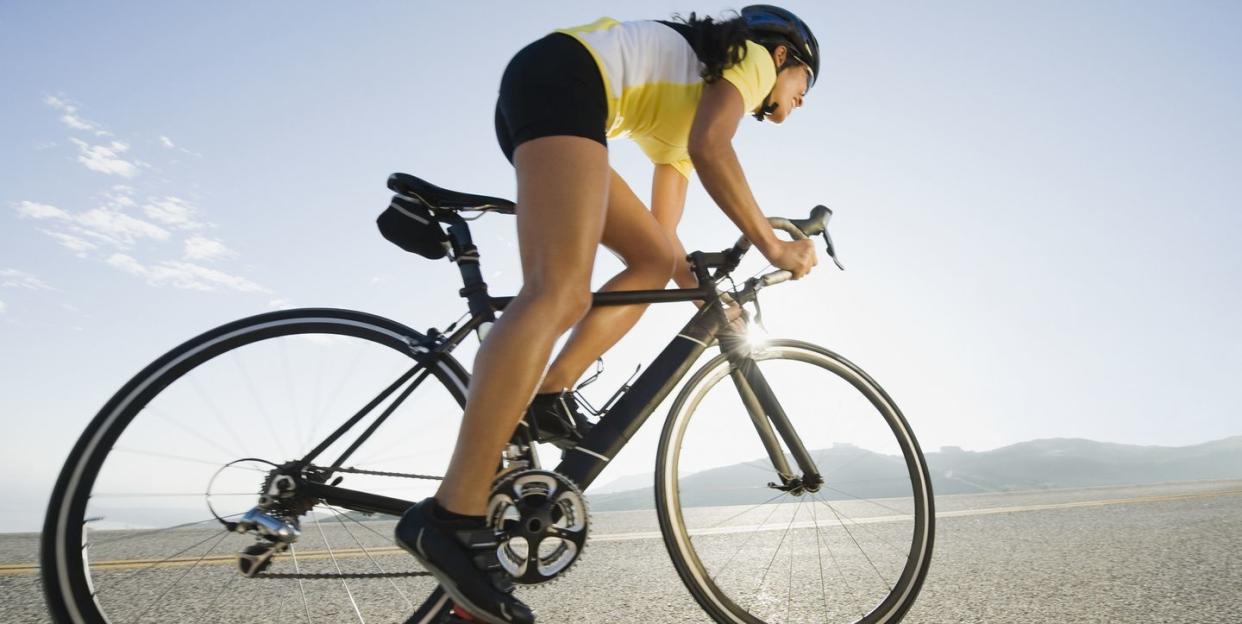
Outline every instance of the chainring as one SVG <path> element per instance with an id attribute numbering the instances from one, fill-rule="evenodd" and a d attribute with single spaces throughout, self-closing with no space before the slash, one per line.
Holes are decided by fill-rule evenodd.
<path id="1" fill-rule="evenodd" d="M 543 470 L 520 470 L 503 476 L 494 482 L 487 513 L 488 524 L 496 528 L 499 542 L 497 553 L 500 564 L 519 584 L 537 584 L 551 581 L 570 568 L 578 559 L 587 541 L 589 522 L 587 504 L 579 488 L 568 478 L 555 472 Z"/>

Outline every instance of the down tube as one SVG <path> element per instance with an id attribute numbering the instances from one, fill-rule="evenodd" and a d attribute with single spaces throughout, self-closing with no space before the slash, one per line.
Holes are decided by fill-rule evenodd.
<path id="1" fill-rule="evenodd" d="M 703 331 L 703 325 L 710 325 L 704 315 L 698 315 L 660 354 L 604 418 L 599 421 L 576 447 L 568 452 L 556 468 L 557 472 L 569 478 L 585 491 L 613 457 L 620 451 L 682 378 L 707 347 L 712 331 Z"/>

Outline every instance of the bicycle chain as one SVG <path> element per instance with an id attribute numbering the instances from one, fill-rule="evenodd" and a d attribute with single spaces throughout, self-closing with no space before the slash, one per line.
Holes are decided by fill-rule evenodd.
<path id="1" fill-rule="evenodd" d="M 372 475 L 373 476 L 381 476 L 418 479 L 431 480 L 443 480 L 442 476 L 423 475 L 419 474 L 389 472 L 383 471 L 368 470 L 356 468 L 347 468 L 342 467 L 329 469 L 331 472 Z"/>
<path id="2" fill-rule="evenodd" d="M 348 573 L 335 574 L 331 573 L 260 573 L 251 578 L 282 579 L 315 580 L 358 579 L 393 578 L 417 577 L 422 576 L 430 576 L 430 572 L 420 572 Z"/>

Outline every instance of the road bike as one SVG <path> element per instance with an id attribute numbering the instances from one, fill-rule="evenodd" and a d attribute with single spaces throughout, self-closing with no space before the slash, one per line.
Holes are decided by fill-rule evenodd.
<path id="1" fill-rule="evenodd" d="M 41 566 L 51 615 L 57 622 L 80 624 L 139 622 L 444 622 L 452 606 L 433 578 L 392 542 L 392 523 L 414 502 L 433 493 L 447 465 L 470 378 L 453 353 L 472 333 L 481 337 L 513 298 L 490 296 L 468 222 L 487 213 L 513 213 L 515 204 L 504 199 L 450 191 L 405 174 L 392 174 L 387 185 L 396 194 L 378 221 L 385 238 L 430 259 L 447 258 L 460 270 L 468 313 L 444 329 L 421 332 L 384 317 L 343 309 L 291 309 L 240 319 L 185 342 L 140 371 L 107 402 L 77 441 L 54 487 L 42 537 Z M 898 622 L 913 605 L 930 565 L 934 533 L 934 502 L 926 461 L 906 420 L 890 396 L 860 368 L 828 349 L 796 340 L 759 338 L 759 292 L 791 279 L 785 270 L 756 275 L 738 284 L 733 275 L 750 246 L 744 238 L 726 250 L 688 255 L 698 288 L 594 293 L 593 306 L 699 301 L 696 311 L 640 376 L 632 377 L 597 410 L 581 395 L 595 422 L 550 470 L 539 459 L 547 428 L 523 419 L 500 458 L 487 516 L 498 537 L 497 561 L 519 589 L 565 575 L 585 549 L 591 521 L 584 492 L 681 381 L 660 435 L 653 487 L 591 497 L 605 508 L 655 508 L 662 538 L 678 575 L 703 610 L 719 623 Z M 827 224 L 832 211 L 818 205 L 807 219 L 771 218 L 772 226 L 796 238 L 821 236 L 839 267 Z M 636 531 L 608 537 L 639 542 L 652 536 Z M 741 320 L 731 320 L 729 306 L 740 306 Z"/>

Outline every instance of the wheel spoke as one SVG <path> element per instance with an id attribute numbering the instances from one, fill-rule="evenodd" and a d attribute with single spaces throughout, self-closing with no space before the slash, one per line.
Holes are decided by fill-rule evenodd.
<path id="1" fill-rule="evenodd" d="M 241 360 L 240 351 L 230 351 L 230 358 L 242 376 L 246 388 L 258 413 L 258 417 L 262 418 L 264 422 L 271 439 L 275 441 L 282 457 L 292 457 L 286 450 L 283 442 L 284 434 L 276 430 L 272 419 L 263 402 L 256 391 L 254 382 Z"/>
<path id="2" fill-rule="evenodd" d="M 199 382 L 193 374 L 188 374 L 185 378 L 198 397 L 199 402 L 207 407 L 216 420 L 237 445 L 238 448 L 243 449 L 245 457 L 255 455 L 247 449 L 250 449 L 243 439 L 229 423 L 216 406 L 213 400 L 209 395 L 201 386 Z"/>
<path id="3" fill-rule="evenodd" d="M 887 546 L 899 555 L 903 557 L 907 554 L 909 548 L 904 548 L 893 544 L 880 535 L 877 529 L 873 529 L 866 523 L 861 523 L 856 520 L 842 511 L 834 507 L 832 508 L 837 515 L 839 519 L 843 518 L 848 521 L 856 527 L 864 529 L 876 540 Z M 911 514 L 901 513 L 903 517 Z M 819 498 L 826 504 L 826 499 Z"/>
<path id="4" fill-rule="evenodd" d="M 110 579 L 107 589 L 111 592 L 125 581 L 131 581 L 144 573 L 154 569 L 187 552 L 217 537 L 222 540 L 229 535 L 228 531 L 221 530 L 217 533 L 213 533 L 189 546 L 178 551 L 158 561 L 153 562 L 143 567 L 120 573 L 115 580 Z M 94 594 L 99 595 L 103 593 L 103 589 L 97 588 Z M 194 565 L 201 563 L 201 557 Z"/>
<path id="5" fill-rule="evenodd" d="M 875 501 L 874 499 L 860 497 L 845 491 L 825 484 L 821 488 L 839 493 L 859 501 L 862 501 L 874 505 L 901 515 L 910 515 L 911 512 L 894 508 Z"/>
<path id="6" fill-rule="evenodd" d="M 162 459 L 207 465 L 218 468 L 235 459 L 208 460 L 188 457 L 154 451 L 124 447 L 114 446 L 112 450 L 121 452 L 154 457 Z M 266 473 L 268 471 L 243 467 L 237 467 L 238 469 L 251 470 L 262 473 Z"/>
<path id="7" fill-rule="evenodd" d="M 230 534 L 227 532 L 222 532 L 214 544 L 205 552 L 169 586 L 153 600 L 147 606 L 133 621 L 136 623 L 141 621 L 146 614 L 154 607 L 191 572 Z"/>
<path id="8" fill-rule="evenodd" d="M 881 582 L 885 584 L 890 591 L 893 589 L 892 584 L 884 577 L 865 550 L 854 536 L 842 519 L 840 514 L 833 506 L 823 499 L 819 497 L 819 501 L 830 509 L 855 546 L 863 556 L 874 571 Z"/>
<path id="9" fill-rule="evenodd" d="M 194 622 L 200 621 L 203 614 L 209 612 L 211 608 L 219 599 L 224 593 L 241 575 L 235 574 L 230 574 L 224 583 L 209 602 L 200 611 L 195 614 Z"/>
<path id="10" fill-rule="evenodd" d="M 310 624 L 312 621 L 303 581 L 301 578 L 297 578 L 298 587 L 307 623 Z M 295 573 L 299 575 L 301 574 L 300 566 L 296 554 L 296 547 L 291 544 L 289 549 L 294 563 Z"/>
<path id="11" fill-rule="evenodd" d="M 331 506 L 324 505 L 335 514 L 334 516 L 344 529 L 363 552 L 367 558 L 381 574 L 387 574 L 386 570 L 377 561 L 344 521 L 343 517 L 347 518 L 365 528 L 369 528 Z M 406 594 L 400 589 L 392 578 L 388 577 L 387 579 L 389 583 L 411 609 L 416 607 Z"/>
<path id="12" fill-rule="evenodd" d="M 166 531 L 187 528 L 192 526 L 209 522 L 218 522 L 218 518 L 213 517 L 158 529 L 153 529 L 143 530 L 127 535 L 106 540 L 94 541 L 87 541 L 86 547 L 96 546 L 100 546 L 141 537 L 146 537 Z M 220 517 L 225 519 L 243 515 L 245 511 L 234 513 Z"/>
<path id="13" fill-rule="evenodd" d="M 785 614 L 785 621 L 788 622 L 788 616 L 792 602 L 793 570 L 795 551 L 791 544 L 790 553 L 790 563 L 787 588 L 787 598 Z M 796 518 L 797 514 L 801 507 L 801 502 L 800 500 L 798 510 L 796 508 L 794 517 Z"/>
<path id="14" fill-rule="evenodd" d="M 338 561 L 327 537 L 318 518 L 317 514 L 312 511 L 309 514 L 311 518 L 322 538 L 332 563 L 338 574 L 341 575 L 341 583 L 358 618 L 359 622 L 365 624 L 365 621 L 361 613 L 353 594 L 348 585 Z"/>
<path id="15" fill-rule="evenodd" d="M 92 499 L 107 498 L 149 498 L 190 497 L 202 497 L 206 494 L 202 492 L 176 493 L 156 492 L 140 493 L 142 492 L 136 492 L 132 493 L 101 493 L 92 495 Z M 247 496 L 254 497 L 257 493 L 253 492 L 235 492 L 211 493 L 211 496 Z"/>
<path id="16" fill-rule="evenodd" d="M 834 568 L 837 572 L 848 594 L 855 597 L 855 604 L 859 602 L 853 589 L 845 575 L 844 570 L 833 551 L 830 543 L 825 538 L 824 547 L 828 552 Z M 865 617 L 866 613 L 865 605 L 859 605 L 859 611 L 860 615 Z M 817 540 L 820 536 L 817 520 L 816 521 Z M 813 504 L 811 507 L 813 515 L 815 514 L 815 508 Z"/>
<path id="17" fill-rule="evenodd" d="M 810 505 L 815 534 L 818 570 L 821 589 L 821 595 L 824 606 L 825 619 L 826 621 L 830 613 L 827 600 L 826 584 L 823 571 L 823 558 L 819 528 L 814 505 Z"/>
<path id="18" fill-rule="evenodd" d="M 924 580 L 926 556 L 931 544 L 930 524 L 932 515 L 929 483 L 916 477 L 920 452 L 899 410 L 871 378 L 832 352 L 798 341 L 774 340 L 752 354 L 787 413 L 781 435 L 797 438 L 828 483 L 817 488 L 775 493 L 776 497 L 758 505 L 757 488 L 747 486 L 759 473 L 773 474 L 766 447 L 755 435 L 751 414 L 738 405 L 736 387 L 728 383 L 731 363 L 727 354 L 718 355 L 692 377 L 677 398 L 661 441 L 658 479 L 674 479 L 658 507 L 663 528 L 674 527 L 667 543 L 681 577 L 713 620 L 776 623 L 890 621 L 916 598 Z M 796 507 L 784 504 L 781 495 L 798 497 Z M 770 513 L 748 516 L 766 504 Z"/>
<path id="19" fill-rule="evenodd" d="M 167 365 L 146 367 L 106 404 L 84 435 L 109 442 L 92 446 L 86 456 L 70 458 L 64 469 L 84 476 L 78 480 L 66 480 L 53 495 L 52 518 L 71 513 L 69 523 L 44 539 L 56 541 L 41 557 L 46 574 L 70 579 L 64 595 L 75 597 L 83 620 L 136 624 L 175 619 L 189 623 L 223 621 L 235 610 L 262 609 L 247 616 L 312 623 L 345 617 L 358 624 L 418 608 L 436 585 L 413 559 L 397 559 L 385 527 L 339 507 L 320 504 L 307 513 L 298 499 L 280 499 L 269 510 L 276 516 L 300 516 L 303 540 L 285 551 L 257 584 L 236 572 L 237 550 L 249 540 L 226 530 L 253 506 L 274 466 L 298 458 L 296 452 L 337 454 L 352 444 L 358 448 L 352 465 L 364 468 L 356 459 L 391 441 L 395 449 L 384 455 L 410 456 L 418 447 L 409 446 L 410 434 L 426 433 L 428 448 L 403 465 L 375 466 L 386 473 L 442 475 L 448 459 L 443 449 L 428 445 L 453 423 L 463 400 L 457 365 L 446 352 L 446 367 L 431 370 L 414 358 L 409 346 L 420 337 L 402 335 L 401 325 L 346 310 L 265 313 L 199 335 L 161 357 Z M 344 475 L 357 491 L 393 496 L 385 491 L 433 488 L 439 476 L 420 482 L 360 472 Z M 361 432 L 416 377 L 421 382 L 378 431 Z M 366 403 L 372 397 L 379 405 L 359 415 L 369 422 L 341 421 L 341 406 Z M 404 382 L 380 398 L 376 394 L 400 375 Z M 242 510 L 216 519 L 210 505 L 221 513 L 245 506 Z M 257 526 L 246 531 L 252 537 L 265 530 Z M 82 554 L 65 562 L 64 551 Z M 323 539 L 323 549 L 308 543 Z"/>
<path id="20" fill-rule="evenodd" d="M 162 423 L 171 425 L 190 435 L 195 438 L 204 442 L 222 452 L 225 456 L 238 457 L 246 456 L 242 449 L 230 449 L 211 439 L 201 433 L 197 430 L 175 419 L 170 415 L 160 409 L 147 405 L 143 411 L 148 411 L 155 415 Z"/>
<path id="21" fill-rule="evenodd" d="M 335 407 L 338 399 L 346 385 L 352 378 L 362 357 L 362 350 L 356 346 L 355 352 L 343 374 L 337 376 L 337 383 L 334 389 L 329 393 L 326 404 L 323 409 L 324 413 L 331 413 Z"/>
<path id="22" fill-rule="evenodd" d="M 781 504 L 779 503 L 771 508 L 772 509 L 761 524 L 754 531 L 750 531 L 740 547 L 719 567 L 719 571 L 711 575 L 713 582 L 717 576 L 728 568 L 728 566 L 733 560 L 750 542 L 754 537 L 762 532 L 761 530 L 767 523 L 775 512 L 780 508 Z"/>
<path id="23" fill-rule="evenodd" d="M 754 595 L 751 599 L 757 598 L 762 588 L 764 581 L 781 549 L 787 536 L 792 528 L 793 524 L 797 517 L 802 505 L 802 501 L 800 500 L 791 519 L 786 529 L 778 542 L 776 549 L 764 570 L 764 572 L 760 579 L 759 583 L 755 590 Z"/>
<path id="24" fill-rule="evenodd" d="M 778 492 L 777 494 L 763 502 L 757 504 L 751 507 L 709 527 L 711 529 L 717 528 L 745 514 L 786 495 L 786 492 Z"/>

